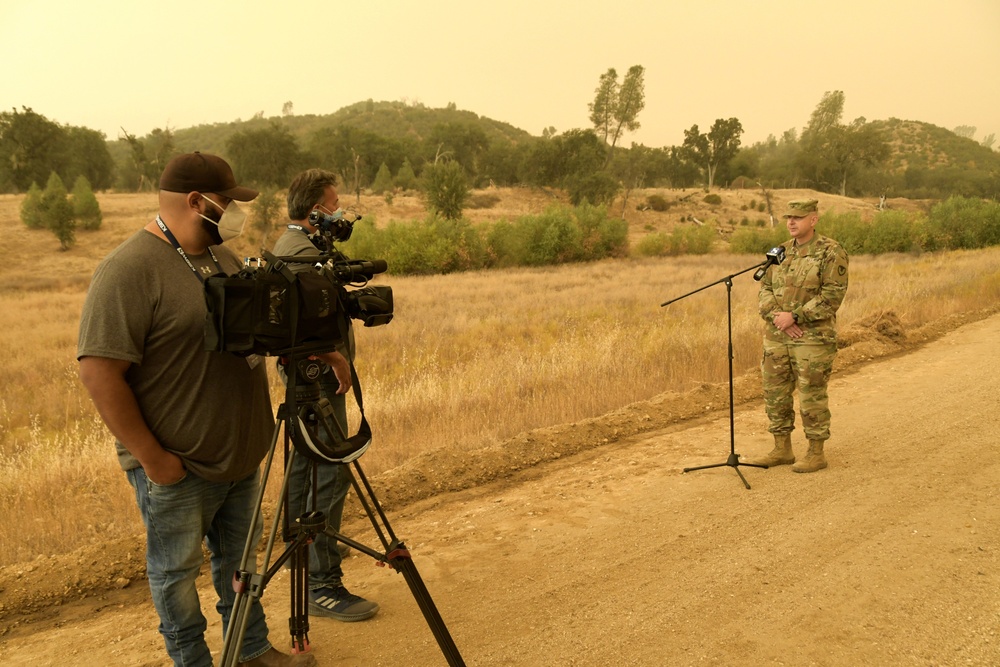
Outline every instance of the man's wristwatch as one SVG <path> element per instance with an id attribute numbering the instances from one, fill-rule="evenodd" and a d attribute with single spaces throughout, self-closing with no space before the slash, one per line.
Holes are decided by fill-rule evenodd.
<path id="1" fill-rule="evenodd" d="M 799 322 L 799 317 L 797 313 L 793 312 L 791 314 L 793 318 L 793 322 L 796 324 L 800 323 Z"/>

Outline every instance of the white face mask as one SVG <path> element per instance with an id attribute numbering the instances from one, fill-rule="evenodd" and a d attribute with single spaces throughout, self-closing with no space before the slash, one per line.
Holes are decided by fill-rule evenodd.
<path id="1" fill-rule="evenodd" d="M 217 226 L 219 234 L 223 242 L 233 239 L 241 235 L 243 231 L 247 217 L 246 213 L 241 210 L 234 200 L 232 201 L 223 209 L 220 204 L 207 197 L 202 196 L 204 199 L 223 211 L 222 215 L 219 221 L 217 222 L 203 215 L 199 214 L 203 219 Z"/>

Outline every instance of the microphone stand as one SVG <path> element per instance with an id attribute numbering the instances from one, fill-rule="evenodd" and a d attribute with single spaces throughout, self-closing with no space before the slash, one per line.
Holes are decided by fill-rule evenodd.
<path id="1" fill-rule="evenodd" d="M 747 268 L 661 304 L 664 307 L 720 283 L 725 283 L 727 291 L 728 360 L 729 388 L 730 452 L 726 462 L 685 468 L 683 472 L 727 466 L 734 469 L 742 481 L 746 489 L 752 489 L 740 470 L 738 466 L 747 466 L 767 469 L 768 465 L 745 463 L 739 461 L 739 456 L 735 451 L 734 398 L 732 323 L 731 301 L 732 279 L 737 276 L 757 268 L 765 269 L 777 262 L 769 257 L 765 261 Z"/>

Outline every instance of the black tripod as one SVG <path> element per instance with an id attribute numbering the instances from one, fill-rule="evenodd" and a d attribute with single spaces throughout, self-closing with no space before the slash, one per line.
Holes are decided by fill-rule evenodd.
<path id="1" fill-rule="evenodd" d="M 683 472 L 726 466 L 732 467 L 741 479 L 746 489 L 752 489 L 740 470 L 739 465 L 760 468 L 768 468 L 768 465 L 745 463 L 739 461 L 739 455 L 735 451 L 734 397 L 733 358 L 731 294 L 733 278 L 754 269 L 766 266 L 775 263 L 770 260 L 765 261 L 706 285 L 674 299 L 662 303 L 661 308 L 718 284 L 725 283 L 727 290 L 728 358 L 729 388 L 730 447 L 730 454 L 725 462 L 714 464 L 684 468 Z"/>
<path id="2" fill-rule="evenodd" d="M 267 584 L 289 558 L 291 573 L 291 612 L 289 623 L 293 654 L 309 651 L 308 592 L 309 559 L 307 550 L 317 534 L 323 533 L 369 556 L 402 574 L 450 667 L 465 667 L 464 662 L 416 568 L 405 545 L 394 533 L 358 460 L 370 443 L 370 432 L 364 419 L 358 435 L 349 438 L 324 397 L 320 397 L 317 383 L 298 385 L 296 380 L 300 367 L 308 362 L 308 352 L 288 356 L 286 401 L 280 407 L 258 494 L 257 503 L 240 567 L 234 576 L 233 584 L 236 596 L 224 642 L 221 666 L 236 667 L 253 602 L 261 597 Z M 295 529 L 290 526 L 288 488 L 293 463 L 300 447 L 303 452 L 314 451 L 319 428 L 326 431 L 329 441 L 335 430 L 339 436 L 334 450 L 324 449 L 327 462 L 344 464 L 354 489 L 382 545 L 381 553 L 328 527 L 324 513 L 316 510 L 315 500 L 311 511 L 295 518 Z M 270 531 L 264 556 L 264 574 L 256 573 L 255 535 L 266 484 L 273 460 L 279 432 L 284 429 L 285 473 L 280 496 L 282 500 Z M 269 568 L 282 514 L 285 528 L 283 537 L 289 544 Z M 360 400 L 357 378 L 351 365 L 356 397 Z M 313 463 L 313 488 L 316 488 L 316 467 Z"/>

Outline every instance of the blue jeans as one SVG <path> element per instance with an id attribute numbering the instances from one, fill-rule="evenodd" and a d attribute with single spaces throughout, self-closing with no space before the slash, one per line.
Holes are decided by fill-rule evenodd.
<path id="1" fill-rule="evenodd" d="M 211 556 L 211 573 L 218 600 L 216 606 L 225 634 L 236 595 L 232 587 L 233 574 L 239 568 L 256 502 L 259 480 L 259 470 L 241 481 L 226 483 L 209 482 L 189 472 L 181 481 L 163 487 L 151 482 L 141 467 L 127 471 L 147 531 L 147 571 L 153 602 L 160 619 L 159 631 L 163 635 L 168 653 L 175 665 L 187 667 L 212 666 L 212 658 L 204 638 L 207 622 L 201 610 L 196 581 L 203 559 L 201 544 L 204 539 Z M 268 631 L 261 603 L 255 598 L 249 611 L 245 637 L 239 661 L 251 660 L 269 650 Z M 259 539 L 263 524 L 258 520 L 255 539 Z"/>
<path id="2" fill-rule="evenodd" d="M 346 464 L 317 463 L 317 486 L 313 488 L 313 462 L 297 451 L 288 482 L 288 508 L 290 524 L 294 525 L 295 519 L 314 507 L 325 514 L 328 528 L 336 532 L 340 531 L 345 500 L 351 486 L 349 470 Z M 341 586 L 343 576 L 342 561 L 337 541 L 323 533 L 318 533 L 309 548 L 309 590 L 315 590 L 325 587 Z M 330 402 L 341 425 L 347 424 L 345 396 L 335 394 L 336 386 L 323 384 L 323 392 Z M 320 431 L 320 438 L 326 440 L 325 432 Z"/>

